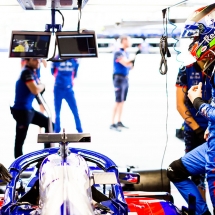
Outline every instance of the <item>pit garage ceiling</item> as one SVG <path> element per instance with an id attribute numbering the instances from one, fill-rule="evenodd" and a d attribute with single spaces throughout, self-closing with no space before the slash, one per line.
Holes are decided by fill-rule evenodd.
<path id="1" fill-rule="evenodd" d="M 89 0 L 87 4 L 83 9 L 82 14 L 81 27 L 86 28 L 101 29 L 105 26 L 113 25 L 116 23 L 129 22 L 134 23 L 141 22 L 145 22 L 145 24 L 155 24 L 162 21 L 162 9 L 175 5 L 184 0 L 150 0 L 152 1 L 144 0 Z M 29 20 L 32 20 L 33 23 L 44 23 L 44 19 L 47 22 L 51 20 L 50 14 L 46 11 L 33 11 L 27 12 L 22 9 L 17 0 L 0 0 L 0 18 L 7 18 L 8 22 L 15 24 L 18 20 L 23 22 L 20 16 L 27 17 L 23 14 L 27 14 Z M 189 0 L 184 3 L 178 6 L 171 8 L 170 13 L 170 18 L 177 20 L 185 20 L 188 15 L 196 8 L 200 7 L 204 5 L 214 3 L 214 0 Z M 67 27 L 72 24 L 76 25 L 77 17 L 77 11 L 65 10 L 61 12 L 65 15 L 65 24 L 67 24 Z M 26 29 L 27 23 L 23 23 Z"/>
<path id="2" fill-rule="evenodd" d="M 103 14 L 103 19 L 108 17 L 108 19 L 113 20 L 133 20 L 131 21 L 140 20 L 154 20 L 158 19 L 161 15 L 161 10 L 170 6 L 176 5 L 180 2 L 183 2 L 183 0 L 150 0 L 152 1 L 144 0 L 88 0 L 87 4 L 83 11 L 84 14 L 88 14 L 92 16 L 99 14 Z M 176 17 L 184 17 L 187 15 L 186 12 L 188 8 L 191 8 L 199 5 L 203 5 L 213 3 L 215 2 L 212 0 L 188 0 L 179 6 L 172 9 Z M 17 0 L 0 0 L 0 11 L 4 11 L 8 7 L 12 10 L 22 10 Z M 174 12 L 178 10 L 178 12 Z M 78 1 L 74 0 L 72 1 Z M 49 1 L 51 0 L 46 0 Z"/>

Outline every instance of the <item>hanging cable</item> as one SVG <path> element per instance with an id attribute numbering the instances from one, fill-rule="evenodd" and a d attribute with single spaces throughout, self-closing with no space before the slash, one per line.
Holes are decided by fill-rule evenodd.
<path id="1" fill-rule="evenodd" d="M 62 60 L 56 59 L 55 59 L 57 44 L 56 38 L 55 40 L 55 44 L 53 56 L 46 61 L 58 62 L 62 62 L 66 60 L 67 59 L 60 59 Z M 62 18 L 62 29 L 64 25 L 64 17 L 60 10 L 56 10 L 59 14 L 60 12 L 60 14 Z"/>
<path id="2" fill-rule="evenodd" d="M 166 73 L 166 104 L 167 108 L 166 113 L 166 127 L 165 125 L 166 131 L 166 141 L 163 154 L 162 156 L 160 172 L 161 176 L 162 190 L 164 190 L 163 169 L 162 171 L 163 165 L 163 163 L 166 151 L 168 140 L 168 111 L 169 107 L 168 100 L 168 91 L 167 76 L 167 72 L 168 68 L 167 65 L 167 61 L 165 57 L 167 54 L 167 58 L 171 56 L 169 51 L 168 48 L 167 37 L 168 39 L 167 24 L 166 9 L 164 9 L 163 11 L 162 9 L 163 25 L 164 31 L 162 36 L 160 40 L 160 45 L 159 43 L 161 57 L 160 68 L 159 67 L 160 74 L 165 75 Z"/>
<path id="3" fill-rule="evenodd" d="M 170 18 L 169 14 L 170 12 L 170 8 L 168 8 L 168 23 L 172 25 L 173 27 L 174 25 L 174 27 L 171 32 L 172 37 L 175 41 L 174 45 L 173 43 L 173 48 L 176 53 L 176 58 L 177 62 L 180 62 L 181 64 L 180 68 L 183 68 L 184 64 L 184 62 L 179 60 L 178 59 L 179 54 L 181 54 L 181 51 L 177 50 L 176 47 L 176 46 L 179 41 L 176 37 L 176 35 L 174 38 L 173 34 L 176 29 L 177 29 L 177 25 L 172 22 L 171 23 L 169 16 Z"/>
<path id="4" fill-rule="evenodd" d="M 168 56 L 166 57 L 171 57 L 171 55 L 168 48 L 168 44 L 167 40 L 168 36 L 167 27 L 167 21 L 166 10 L 168 9 L 164 9 L 163 11 L 162 9 L 163 19 L 163 25 L 164 31 L 162 36 L 161 37 L 159 45 L 161 57 L 161 60 L 159 70 L 160 74 L 164 75 L 166 74 L 168 69 L 167 65 L 167 61 L 165 57 Z"/>
<path id="5" fill-rule="evenodd" d="M 64 17 L 60 10 L 56 10 L 59 14 L 60 12 L 60 14 L 62 18 L 62 29 L 64 25 Z"/>
<path id="6" fill-rule="evenodd" d="M 167 25 L 167 20 L 166 11 L 168 8 L 168 11 L 170 7 L 162 10 L 163 20 L 163 22 L 164 32 L 160 40 L 160 44 L 159 44 L 161 56 L 161 61 L 159 70 L 162 75 L 165 75 L 166 73 L 166 84 L 165 89 L 166 87 L 166 105 L 167 107 L 166 112 L 167 110 L 166 119 L 166 141 L 162 158 L 161 163 L 161 169 L 160 167 L 161 176 L 162 190 L 164 190 L 163 175 L 163 170 L 162 172 L 163 164 L 164 160 L 168 143 L 168 117 L 169 117 L 168 113 L 169 109 L 168 94 L 167 71 L 168 69 L 167 64 L 167 60 L 165 59 L 165 55 L 167 55 L 167 57 L 171 57 L 171 55 L 168 48 L 168 44 L 167 40 L 168 38 Z M 177 4 L 172 6 L 172 7 L 177 6 L 189 0 L 185 0 L 181 2 L 180 2 Z M 162 70 L 162 68 L 164 65 L 164 70 Z M 166 16 L 166 20 L 165 18 Z"/>

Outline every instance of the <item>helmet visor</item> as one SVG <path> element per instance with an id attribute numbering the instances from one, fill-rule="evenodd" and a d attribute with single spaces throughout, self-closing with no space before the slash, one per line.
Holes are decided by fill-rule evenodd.
<path id="1" fill-rule="evenodd" d="M 202 35 L 207 35 L 213 28 L 214 30 L 215 14 L 215 3 L 208 6 L 201 8 L 197 10 L 189 16 L 185 23 L 185 26 L 181 34 L 181 38 L 187 38 L 194 37 Z"/>

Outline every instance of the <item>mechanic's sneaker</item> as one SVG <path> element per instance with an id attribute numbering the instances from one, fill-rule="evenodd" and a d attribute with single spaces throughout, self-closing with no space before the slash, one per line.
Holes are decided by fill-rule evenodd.
<path id="1" fill-rule="evenodd" d="M 120 128 L 124 128 L 128 129 L 129 128 L 121 123 L 123 122 L 119 122 L 115 125 L 118 125 L 116 126 Z"/>
<path id="2" fill-rule="evenodd" d="M 121 131 L 116 124 L 112 124 L 110 127 L 110 129 L 120 132 L 121 132 Z"/>

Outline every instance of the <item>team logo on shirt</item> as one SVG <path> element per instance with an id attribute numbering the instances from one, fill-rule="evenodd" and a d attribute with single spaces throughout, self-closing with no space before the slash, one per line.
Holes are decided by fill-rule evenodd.
<path id="1" fill-rule="evenodd" d="M 168 170 L 169 171 L 173 171 L 173 170 L 169 165 Z"/>
<path id="2" fill-rule="evenodd" d="M 192 86 L 194 85 L 198 85 L 198 84 L 200 81 L 201 80 L 200 73 L 196 72 L 192 72 L 190 76 L 190 78 Z"/>

